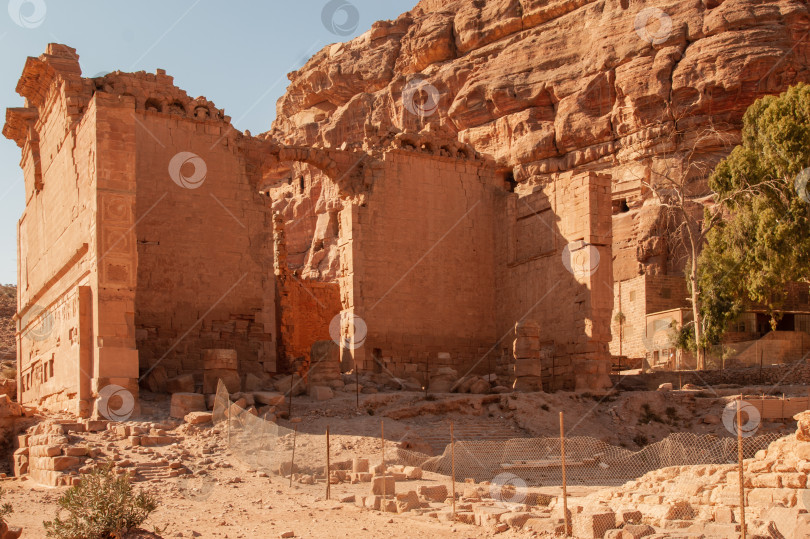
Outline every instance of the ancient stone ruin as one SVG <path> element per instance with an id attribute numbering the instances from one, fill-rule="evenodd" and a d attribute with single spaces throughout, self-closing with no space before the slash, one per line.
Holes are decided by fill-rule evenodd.
<path id="1" fill-rule="evenodd" d="M 508 384 L 530 372 L 533 380 L 525 389 L 541 388 L 599 390 L 608 387 L 611 293 L 610 177 L 590 172 L 564 175 L 548 184 L 517 194 L 495 164 L 471 145 L 429 133 L 402 132 L 363 148 L 328 149 L 280 144 L 268 136 L 254 137 L 233 129 L 227 116 L 204 98 L 191 99 L 164 73 L 112 73 L 96 79 L 83 78 L 75 50 L 53 43 L 41 57 L 28 59 L 17 89 L 26 99 L 26 107 L 8 110 L 4 133 L 22 148 L 28 201 L 20 223 L 19 402 L 91 416 L 103 388 L 114 384 L 137 396 L 140 381 L 155 391 L 165 391 L 167 380 L 191 373 L 209 394 L 207 355 L 211 349 L 233 349 L 233 390 L 238 391 L 245 377 L 300 371 L 315 340 L 339 339 L 342 351 L 334 368 L 386 373 L 424 385 L 440 368 L 451 367 L 461 376 L 502 371 Z M 300 219 L 284 223 L 264 193 L 304 174 L 319 174 L 323 187 L 335 193 L 317 218 L 316 235 L 337 245 L 335 278 L 310 279 L 291 269 L 288 253 Z M 532 334 L 515 337 L 515 325 L 531 319 Z"/>

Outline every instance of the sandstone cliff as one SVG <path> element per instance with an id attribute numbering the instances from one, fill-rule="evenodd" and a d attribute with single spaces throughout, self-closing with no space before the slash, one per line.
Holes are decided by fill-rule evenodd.
<path id="1" fill-rule="evenodd" d="M 326 46 L 290 77 L 290 86 L 277 105 L 278 117 L 268 135 L 285 143 L 324 147 L 379 146 L 395 132 L 428 130 L 457 137 L 496 161 L 506 177 L 511 172 L 521 191 L 568 171 L 596 170 L 612 175 L 614 204 L 628 211 L 614 237 L 615 278 L 626 279 L 640 273 L 672 273 L 677 260 L 668 253 L 658 208 L 646 198 L 642 183 L 660 174 L 685 174 L 693 161 L 715 164 L 738 139 L 742 113 L 759 96 L 776 93 L 797 82 L 810 80 L 808 64 L 810 17 L 806 0 L 649 0 L 422 0 L 413 10 L 392 21 L 376 22 L 368 32 L 349 42 Z M 305 276 L 330 280 L 336 271 L 334 241 L 325 233 L 328 209 L 336 204 L 336 193 L 316 174 L 297 191 L 294 182 L 271 190 L 275 210 L 300 222 L 290 234 L 290 263 L 303 267 Z"/>

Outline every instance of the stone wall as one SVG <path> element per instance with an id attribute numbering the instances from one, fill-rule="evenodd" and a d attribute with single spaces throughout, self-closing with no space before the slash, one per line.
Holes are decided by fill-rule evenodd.
<path id="1" fill-rule="evenodd" d="M 505 202 L 505 219 L 497 240 L 498 247 L 496 289 L 498 321 L 498 336 L 505 336 L 497 345 L 503 349 L 510 347 L 514 337 L 514 323 L 524 320 L 534 320 L 539 326 L 544 368 L 543 388 L 574 389 L 574 372 L 577 359 L 607 360 L 610 335 L 609 318 L 612 306 L 610 178 L 592 173 L 579 175 L 567 175 L 553 182 L 511 195 Z"/>
<path id="2" fill-rule="evenodd" d="M 204 98 L 191 99 L 160 69 L 156 74 L 115 72 L 95 79 L 82 78 L 75 49 L 50 43 L 44 55 L 28 59 L 17 89 L 26 99 L 26 107 L 8 110 L 3 134 L 21 146 L 27 205 L 19 223 L 18 368 L 20 402 L 87 415 L 93 412 L 93 400 L 106 385 L 122 386 L 137 397 L 139 377 L 157 364 L 169 376 L 191 371 L 202 378 L 201 350 L 208 348 L 236 348 L 243 372 L 276 372 L 275 282 L 272 273 L 272 228 L 267 200 L 257 192 L 272 144 L 234 131 L 227 116 Z"/>
<path id="3" fill-rule="evenodd" d="M 365 322 L 367 332 L 364 345 L 353 350 L 353 357 L 364 371 L 387 369 L 397 375 L 423 376 L 426 363 L 430 361 L 431 371 L 442 366 L 451 366 L 463 373 L 470 368 L 482 373 L 487 362 L 479 363 L 497 340 L 495 324 L 495 231 L 497 224 L 497 211 L 506 195 L 491 166 L 479 161 L 393 150 L 384 155 L 364 204 L 347 206 L 340 214 L 341 298 L 345 309 Z"/>

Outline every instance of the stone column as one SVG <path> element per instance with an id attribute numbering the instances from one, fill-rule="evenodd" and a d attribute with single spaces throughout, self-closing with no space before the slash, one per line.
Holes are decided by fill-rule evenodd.
<path id="1" fill-rule="evenodd" d="M 515 359 L 514 370 L 515 381 L 513 387 L 516 391 L 542 391 L 542 371 L 540 337 L 540 327 L 535 321 L 523 321 L 515 324 L 515 339 L 513 345 L 513 351 Z"/>
<path id="2" fill-rule="evenodd" d="M 221 378 L 229 393 L 236 393 L 241 391 L 241 381 L 238 369 L 238 360 L 236 350 L 228 349 L 209 349 L 203 351 L 204 374 L 203 381 L 203 393 L 208 394 L 216 393 L 218 381 Z"/>

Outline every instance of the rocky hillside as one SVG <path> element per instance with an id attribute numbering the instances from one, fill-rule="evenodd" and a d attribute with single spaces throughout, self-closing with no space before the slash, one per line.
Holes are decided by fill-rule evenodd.
<path id="1" fill-rule="evenodd" d="M 16 285 L 0 285 L 0 360 L 11 360 L 16 361 L 16 342 L 15 337 L 16 325 L 13 318 L 17 310 L 17 289 Z M 4 376 L 1 372 L 0 376 Z"/>
<path id="2" fill-rule="evenodd" d="M 328 147 L 363 146 L 373 148 L 396 132 L 429 130 L 454 135 L 495 159 L 505 173 L 512 172 L 522 188 L 552 180 L 563 171 L 597 170 L 613 175 L 615 197 L 623 197 L 632 213 L 632 226 L 623 226 L 614 239 L 615 276 L 623 280 L 641 272 L 656 273 L 671 271 L 674 257 L 668 255 L 658 208 L 644 202 L 643 181 L 654 180 L 657 174 L 702 176 L 695 163 L 715 164 L 738 140 L 743 111 L 758 97 L 779 92 L 795 82 L 810 80 L 808 65 L 810 14 L 805 0 L 597 0 L 422 0 L 413 10 L 392 21 L 377 22 L 359 38 L 323 48 L 302 69 L 289 74 L 290 86 L 277 105 L 278 117 L 268 135 L 287 143 Z M 335 267 L 332 256 L 312 257 L 311 246 L 329 251 L 329 238 L 316 237 L 317 216 L 334 204 L 334 193 L 315 176 L 302 193 L 274 194 L 275 207 L 289 219 L 305 218 L 289 239 L 292 262 L 307 267 L 303 275 L 330 279 Z"/>

